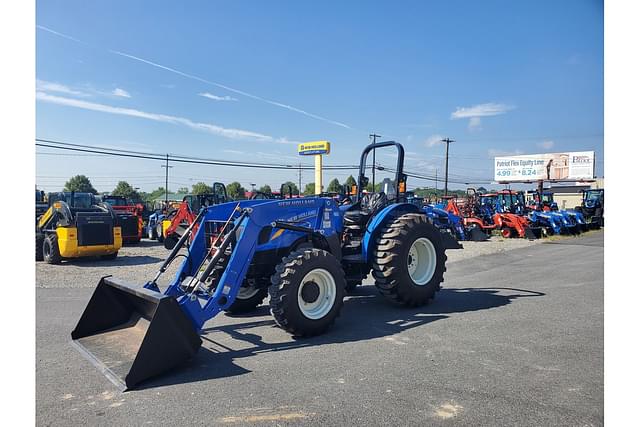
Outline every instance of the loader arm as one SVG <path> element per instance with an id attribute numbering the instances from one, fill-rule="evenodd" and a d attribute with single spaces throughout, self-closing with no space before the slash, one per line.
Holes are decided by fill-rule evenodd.
<path id="1" fill-rule="evenodd" d="M 320 235 L 325 238 L 342 229 L 336 226 L 340 221 L 337 207 L 334 202 L 318 198 L 271 200 L 256 200 L 220 205 L 209 208 L 195 232 L 190 248 L 190 259 L 185 260 L 165 294 L 175 296 L 179 304 L 191 319 L 196 330 L 200 331 L 205 322 L 232 305 L 243 282 L 260 241 L 259 237 L 265 227 L 278 228 L 277 223 L 292 224 L 284 231 L 284 226 L 273 232 L 272 236 L 287 234 L 293 237 L 289 241 L 304 238 L 311 231 L 313 235 Z M 195 277 L 203 267 L 205 270 L 218 260 L 211 256 L 212 252 L 220 252 L 226 249 L 225 245 L 230 245 L 232 249 L 228 261 L 212 293 L 203 291 L 203 284 L 209 277 L 202 272 L 194 282 L 201 287 L 185 293 L 184 277 Z M 233 224 L 231 230 L 226 232 L 219 246 L 213 250 L 207 248 L 206 227 L 204 223 L 208 221 L 220 223 L 228 220 L 233 217 Z M 304 220 L 308 226 L 295 228 L 294 223 Z"/>

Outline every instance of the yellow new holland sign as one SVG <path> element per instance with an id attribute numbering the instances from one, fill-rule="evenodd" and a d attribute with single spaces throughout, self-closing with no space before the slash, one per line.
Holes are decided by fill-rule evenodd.
<path id="1" fill-rule="evenodd" d="M 298 144 L 298 151 L 299 155 L 307 155 L 330 154 L 330 141 L 314 141 L 312 142 L 306 142 Z"/>

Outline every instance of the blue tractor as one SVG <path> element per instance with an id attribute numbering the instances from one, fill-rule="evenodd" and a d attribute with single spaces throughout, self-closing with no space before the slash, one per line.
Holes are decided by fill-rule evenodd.
<path id="1" fill-rule="evenodd" d="M 371 274 L 380 293 L 392 302 L 411 307 L 426 305 L 440 288 L 445 270 L 446 257 L 440 231 L 429 222 L 424 212 L 416 206 L 402 201 L 407 179 L 403 172 L 404 150 L 401 144 L 390 141 L 367 145 L 361 156 L 357 190 L 350 202 L 338 205 L 332 197 L 310 197 L 273 200 L 247 200 L 211 206 L 200 211 L 195 221 L 187 228 L 154 278 L 145 284 L 133 285 L 109 276 L 101 279 L 71 336 L 76 347 L 118 386 L 128 389 L 181 363 L 194 355 L 203 342 L 199 336 L 205 324 L 222 311 L 248 311 L 258 306 L 268 293 L 270 310 L 278 325 L 296 337 L 312 336 L 325 332 L 339 315 L 345 293 Z M 397 149 L 394 187 L 387 193 L 364 194 L 369 180 L 364 174 L 368 153 L 387 147 Z M 161 293 L 157 280 L 180 255 L 185 259 L 167 288 Z"/>
<path id="2" fill-rule="evenodd" d="M 560 210 L 554 199 L 553 193 L 549 191 L 544 191 L 541 197 L 537 190 L 532 193 L 534 202 L 533 205 L 536 209 L 536 210 L 546 212 L 553 216 L 557 217 L 563 227 L 562 231 L 566 234 L 578 234 L 583 231 L 587 231 L 587 225 L 583 215 L 579 212 L 574 210 Z"/>
<path id="3" fill-rule="evenodd" d="M 406 191 L 405 196 L 406 202 L 414 205 L 424 210 L 430 222 L 442 232 L 443 243 L 446 249 L 462 249 L 463 247 L 458 240 L 465 240 L 465 231 L 460 218 L 456 215 L 445 210 L 442 203 L 438 204 L 429 203 L 425 204 L 424 198 L 416 196 L 413 191 Z"/>
<path id="4" fill-rule="evenodd" d="M 581 205 L 575 207 L 575 211 L 582 214 L 589 229 L 597 229 L 604 226 L 604 189 L 590 189 L 582 191 L 582 201 Z"/>
<path id="5" fill-rule="evenodd" d="M 459 242 L 467 239 L 463 223 L 460 217 L 444 209 L 442 204 L 427 204 L 423 208 L 431 223 L 443 232 L 443 241 L 447 249 L 461 249 L 464 247 Z"/>

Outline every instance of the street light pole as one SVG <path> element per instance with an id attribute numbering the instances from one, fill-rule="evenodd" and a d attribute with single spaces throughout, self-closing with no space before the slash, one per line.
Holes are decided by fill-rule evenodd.
<path id="1" fill-rule="evenodd" d="M 455 142 L 456 141 L 449 139 L 451 138 L 446 138 L 441 140 L 441 141 L 446 143 L 446 147 L 445 166 L 445 179 L 444 196 L 448 195 L 448 169 L 449 149 L 449 145 L 451 142 Z"/>

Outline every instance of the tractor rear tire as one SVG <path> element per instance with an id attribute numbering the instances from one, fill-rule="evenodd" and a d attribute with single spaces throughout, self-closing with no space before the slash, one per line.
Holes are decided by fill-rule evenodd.
<path id="1" fill-rule="evenodd" d="M 44 258 L 43 253 L 43 245 L 45 237 L 45 235 L 41 233 L 36 233 L 35 240 L 35 246 L 36 244 L 35 253 L 36 261 L 43 261 Z"/>
<path id="2" fill-rule="evenodd" d="M 339 314 L 342 307 L 346 284 L 345 275 L 340 262 L 329 252 L 315 248 L 306 248 L 301 250 L 291 252 L 289 256 L 283 258 L 281 263 L 276 266 L 275 272 L 271 277 L 271 283 L 269 287 L 270 303 L 270 310 L 278 325 L 295 336 L 311 336 L 318 335 L 324 332 L 332 325 Z"/>
<path id="3" fill-rule="evenodd" d="M 116 259 L 118 255 L 118 251 L 115 251 L 117 252 L 110 254 L 106 255 L 102 255 L 99 257 L 103 260 L 112 260 Z"/>
<path id="4" fill-rule="evenodd" d="M 435 293 L 440 289 L 446 267 L 446 254 L 438 229 L 429 223 L 425 215 L 417 214 L 407 214 L 391 219 L 383 227 L 380 235 L 376 241 L 376 247 L 373 254 L 373 275 L 376 286 L 383 295 L 392 301 L 411 307 L 417 307 L 427 304 L 429 300 L 435 298 Z"/>
<path id="5" fill-rule="evenodd" d="M 225 311 L 231 314 L 239 314 L 251 312 L 261 305 L 268 293 L 267 288 L 257 288 L 251 285 L 247 285 L 245 282 L 238 292 L 234 301 Z"/>
<path id="6" fill-rule="evenodd" d="M 46 236 L 43 242 L 43 258 L 46 263 L 51 264 L 60 264 L 62 260 L 59 250 L 57 234 L 50 234 Z"/>

